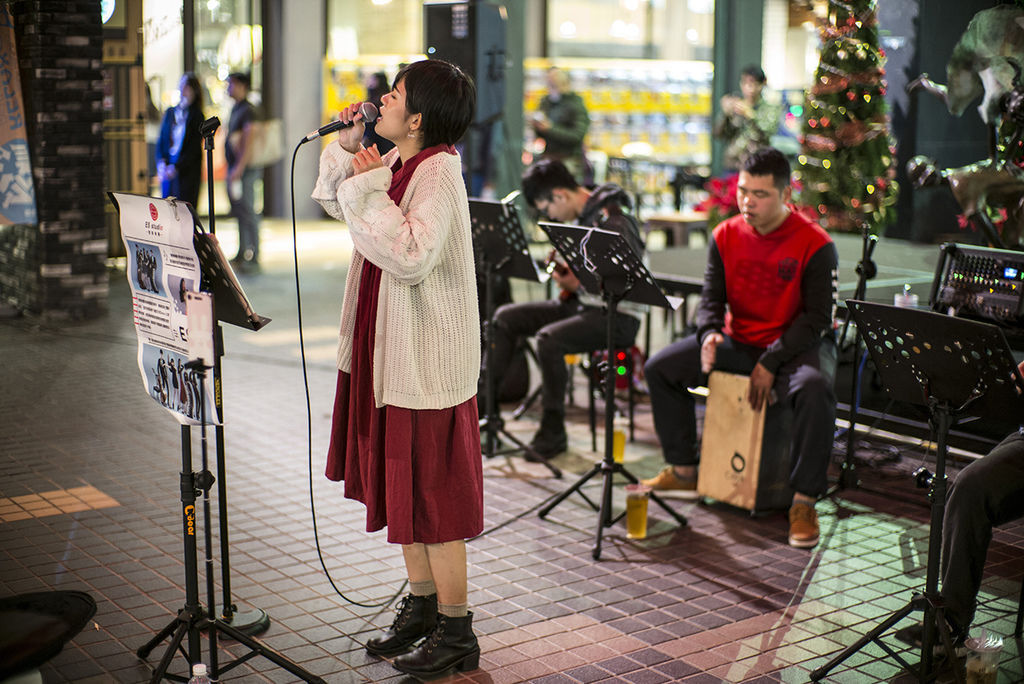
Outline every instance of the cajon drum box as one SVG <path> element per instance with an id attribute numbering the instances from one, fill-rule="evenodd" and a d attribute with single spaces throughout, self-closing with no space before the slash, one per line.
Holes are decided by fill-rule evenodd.
<path id="1" fill-rule="evenodd" d="M 709 377 L 697 487 L 699 495 L 749 510 L 753 513 L 766 510 L 789 508 L 793 494 L 788 484 L 790 468 L 791 410 L 778 402 L 758 412 L 753 411 L 746 398 L 749 380 L 747 376 L 713 370 Z"/>

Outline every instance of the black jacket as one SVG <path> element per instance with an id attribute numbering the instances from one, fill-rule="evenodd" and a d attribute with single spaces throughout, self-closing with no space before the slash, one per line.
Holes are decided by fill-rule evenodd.
<path id="1" fill-rule="evenodd" d="M 632 205 L 629 196 L 619 185 L 607 183 L 595 188 L 586 202 L 578 219 L 580 225 L 596 227 L 621 233 L 634 251 L 642 257 L 645 250 L 644 242 L 641 236 L 637 219 L 627 212 Z"/>
<path id="2" fill-rule="evenodd" d="M 162 181 L 162 193 L 164 197 L 175 196 L 195 206 L 197 201 L 201 182 L 202 160 L 202 141 L 200 130 L 203 119 L 202 109 L 196 104 L 188 109 L 185 125 L 185 131 L 181 147 L 176 157 L 172 158 L 171 149 L 174 121 L 174 108 L 169 108 L 165 113 L 155 151 L 157 161 L 163 161 L 165 165 L 174 166 L 178 176 L 170 181 Z"/>

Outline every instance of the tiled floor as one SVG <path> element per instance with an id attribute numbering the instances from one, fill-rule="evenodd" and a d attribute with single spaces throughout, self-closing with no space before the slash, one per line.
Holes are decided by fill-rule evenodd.
<path id="1" fill-rule="evenodd" d="M 485 462 L 486 533 L 469 544 L 470 599 L 483 652 L 480 669 L 451 679 L 480 682 L 797 682 L 901 606 L 923 585 L 928 543 L 928 502 L 909 474 L 926 458 L 918 445 L 890 449 L 874 437 L 859 450 L 861 484 L 820 503 L 822 542 L 810 552 L 788 547 L 783 513 L 755 517 L 726 506 L 671 502 L 690 522 L 682 529 L 653 506 L 648 539 L 630 542 L 620 522 L 604 532 L 602 561 L 590 558 L 598 515 L 575 494 L 541 520 L 535 510 L 595 463 L 583 408 L 571 413 L 571 452 L 557 459 L 567 476 L 556 481 L 541 467 L 499 457 Z M 0 322 L 0 595 L 59 589 L 86 590 L 99 604 L 95 619 L 41 670 L 46 682 L 143 682 L 167 648 L 163 641 L 141 662 L 136 654 L 184 605 L 184 574 L 178 481 L 182 464 L 179 426 L 143 393 L 124 273 L 111 272 L 110 316 L 86 323 L 51 326 L 25 319 Z M 272 624 L 259 640 L 329 682 L 403 681 L 389 663 L 367 655 L 360 646 L 377 628 L 390 624 L 391 608 L 359 608 L 350 602 L 378 603 L 398 590 L 404 575 L 399 549 L 364 531 L 363 510 L 322 477 L 333 378 L 334 337 L 348 236 L 330 225 L 308 224 L 300 230 L 302 298 L 312 420 L 309 434 L 296 328 L 295 288 L 282 226 L 266 226 L 264 274 L 243 281 L 256 309 L 275 321 L 258 334 L 225 327 L 224 386 L 227 501 L 232 595 L 241 607 L 267 610 Z M 1024 680 L 1021 644 L 1010 637 L 1024 566 L 1024 524 L 998 530 L 990 551 L 977 625 L 1006 637 L 999 682 Z M 873 644 L 856 653 L 826 677 L 829 682 L 911 681 Z M 627 445 L 626 466 L 640 477 L 652 475 L 661 465 L 647 404 L 639 404 L 637 441 Z M 260 655 L 223 675 L 222 681 L 295 682 L 295 677 Z M 248 652 L 237 643 L 220 640 L 220 663 Z M 535 415 L 508 424 L 513 432 L 527 439 L 535 426 Z M 331 579 L 321 566 L 314 537 L 311 498 L 324 562 Z M 912 659 L 914 654 L 889 635 L 884 643 Z M 170 671 L 184 673 L 184 659 L 177 655 Z M 600 478 L 593 478 L 587 494 L 596 499 Z M 616 511 L 622 504 L 622 487 L 615 485 Z M 205 576 L 200 572 L 200 598 L 206 597 Z M 202 445 L 194 437 L 196 470 Z"/>

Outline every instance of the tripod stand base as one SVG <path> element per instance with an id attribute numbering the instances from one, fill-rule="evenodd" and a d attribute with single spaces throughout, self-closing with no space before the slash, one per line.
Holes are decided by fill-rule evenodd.
<path id="1" fill-rule="evenodd" d="M 256 608 L 248 611 L 237 611 L 233 613 L 230 619 L 220 618 L 224 623 L 232 627 L 242 633 L 250 636 L 262 633 L 268 629 L 271 621 L 269 616 L 264 610 Z"/>
<path id="2" fill-rule="evenodd" d="M 323 679 L 308 672 L 292 660 L 263 644 L 231 625 L 219 619 L 210 621 L 201 608 L 191 609 L 186 608 L 179 612 L 178 616 L 150 640 L 136 651 L 139 658 L 146 659 L 156 646 L 170 636 L 170 640 L 158 665 L 154 668 L 150 683 L 157 684 L 165 678 L 177 681 L 187 681 L 187 677 L 168 674 L 167 671 L 176 653 L 180 651 L 183 655 L 182 642 L 205 630 L 214 629 L 220 634 L 234 640 L 250 649 L 250 652 L 217 668 L 218 676 L 258 655 L 264 657 L 304 682 L 311 684 L 326 684 Z"/>
<path id="3" fill-rule="evenodd" d="M 552 464 L 526 444 L 505 430 L 503 420 L 499 415 L 493 418 L 484 416 L 480 421 L 481 439 L 483 455 L 488 458 L 500 455 L 508 455 L 521 452 L 524 459 L 528 462 L 541 464 L 550 471 L 554 478 L 558 479 L 562 478 L 562 472 L 558 467 Z M 502 436 L 517 446 L 505 449 L 499 449 Z"/>
<path id="4" fill-rule="evenodd" d="M 957 684 L 963 684 L 964 680 L 958 664 L 952 661 L 955 657 L 951 634 L 941 608 L 941 601 L 922 594 L 914 596 L 908 604 L 894 613 L 831 660 L 810 674 L 811 681 L 819 681 L 834 668 L 872 642 L 878 646 L 908 672 L 922 682 L 934 681 L 938 669 L 932 668 L 934 654 L 929 652 L 932 646 L 930 637 L 925 638 L 921 650 L 921 661 L 916 668 L 880 640 L 881 636 L 900 621 L 915 611 L 924 611 L 925 623 L 931 618 L 936 623 L 930 627 L 937 631 L 947 658 L 951 660 L 954 678 Z M 924 631 L 929 632 L 929 625 L 924 624 Z"/>

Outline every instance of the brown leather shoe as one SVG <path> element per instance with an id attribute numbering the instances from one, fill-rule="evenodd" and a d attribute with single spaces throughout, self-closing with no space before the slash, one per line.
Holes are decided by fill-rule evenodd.
<path id="1" fill-rule="evenodd" d="M 655 477 L 641 481 L 641 483 L 660 493 L 668 492 L 681 499 L 694 499 L 698 498 L 696 478 L 680 478 L 675 472 L 673 466 L 668 465 L 659 472 Z"/>
<path id="2" fill-rule="evenodd" d="M 813 505 L 802 503 L 794 503 L 789 510 L 790 529 L 789 534 L 789 545 L 798 548 L 812 548 L 819 543 L 819 526 L 816 511 Z"/>

